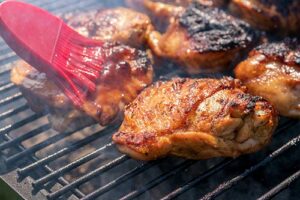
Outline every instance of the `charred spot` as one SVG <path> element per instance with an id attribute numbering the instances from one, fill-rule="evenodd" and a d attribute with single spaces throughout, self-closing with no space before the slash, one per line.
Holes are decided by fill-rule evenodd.
<path id="1" fill-rule="evenodd" d="M 262 54 L 263 54 L 270 59 L 275 60 L 277 60 L 287 64 L 295 64 L 300 65 L 300 44 L 298 39 L 294 38 L 287 38 L 283 41 L 263 44 L 257 47 L 255 50 Z"/>
<path id="2" fill-rule="evenodd" d="M 247 110 L 253 110 L 255 108 L 256 102 L 254 101 L 249 101 L 246 107 Z"/>
<path id="3" fill-rule="evenodd" d="M 229 107 L 234 108 L 240 107 L 238 106 L 240 105 L 236 102 L 233 101 L 229 103 Z"/>
<path id="4" fill-rule="evenodd" d="M 172 80 L 173 84 L 182 85 L 189 80 L 187 79 L 189 78 L 172 78 Z"/>
<path id="5" fill-rule="evenodd" d="M 136 56 L 137 60 L 136 58 L 137 65 L 138 67 L 144 70 L 147 70 L 151 64 L 150 58 L 149 60 L 147 53 L 145 52 L 147 51 L 140 50 L 136 50 Z"/>
<path id="6" fill-rule="evenodd" d="M 263 100 L 262 97 L 258 96 L 251 96 L 249 95 L 248 101 L 249 99 L 248 103 L 246 107 L 247 110 L 253 110 L 255 108 L 256 104 L 258 101 L 262 101 Z"/>
<path id="7" fill-rule="evenodd" d="M 255 37 L 255 31 L 252 30 L 248 24 L 229 15 L 227 13 L 220 9 L 202 5 L 198 3 L 192 3 L 186 10 L 184 14 L 180 17 L 179 22 L 182 27 L 186 28 L 188 35 L 194 42 L 194 49 L 200 52 L 217 51 L 224 51 L 236 48 L 245 48 L 250 43 L 254 41 Z"/>
<path id="8" fill-rule="evenodd" d="M 180 80 L 178 81 L 173 82 L 171 86 L 173 91 L 179 91 L 182 87 L 183 82 Z"/>

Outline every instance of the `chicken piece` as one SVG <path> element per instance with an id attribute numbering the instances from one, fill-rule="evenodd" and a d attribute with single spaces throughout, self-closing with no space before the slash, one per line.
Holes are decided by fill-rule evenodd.
<path id="1" fill-rule="evenodd" d="M 260 97 L 250 95 L 246 93 L 246 87 L 241 85 L 240 81 L 229 78 L 224 78 L 220 80 L 214 79 L 182 79 L 178 78 L 165 82 L 159 82 L 150 87 L 146 88 L 135 100 L 126 107 L 124 120 L 118 132 L 113 135 L 113 140 L 117 145 L 120 151 L 127 154 L 136 159 L 145 160 L 152 160 L 169 155 L 174 155 L 191 159 L 204 159 L 221 156 L 230 157 L 236 157 L 242 154 L 254 152 L 265 146 L 270 140 L 273 132 L 277 124 L 277 113 L 269 103 Z"/>
<path id="2" fill-rule="evenodd" d="M 227 4 L 227 0 L 176 0 L 125 0 L 126 4 L 130 7 L 140 11 L 149 15 L 158 30 L 164 30 L 168 24 L 172 22 L 177 15 L 181 14 L 184 10 L 184 8 L 188 7 L 191 3 L 196 2 L 198 2 L 204 5 L 215 7 L 222 7 L 226 5 Z"/>
<path id="3" fill-rule="evenodd" d="M 23 61 L 18 61 L 13 68 L 11 74 L 11 81 L 21 88 L 20 89 L 33 111 L 38 112 L 42 112 L 46 111 L 50 113 L 49 120 L 55 130 L 61 131 L 78 129 L 91 124 L 97 121 L 102 125 L 107 125 L 121 120 L 123 115 L 124 106 L 133 100 L 143 88 L 152 82 L 153 72 L 151 61 L 145 51 L 136 49 L 125 45 L 116 43 L 119 40 L 112 42 L 115 38 L 126 43 L 126 39 L 131 40 L 135 39 L 136 43 L 138 38 L 134 29 L 130 35 L 131 30 L 125 28 L 125 33 L 122 34 L 123 28 L 127 25 L 119 26 L 115 26 L 115 18 L 111 18 L 112 22 L 109 24 L 109 18 L 105 19 L 107 23 L 112 28 L 106 27 L 105 31 L 101 26 L 94 25 L 105 16 L 97 12 L 89 12 L 75 15 L 66 15 L 66 21 L 81 34 L 91 37 L 97 37 L 103 40 L 108 40 L 103 47 L 101 54 L 105 59 L 101 76 L 97 82 L 96 92 L 89 95 L 81 111 L 74 107 L 69 99 L 64 94 L 62 90 L 53 82 L 47 78 L 45 74 L 38 71 Z M 109 37 L 102 34 L 101 29 L 107 34 L 107 30 L 114 30 Z M 131 11 L 124 9 L 124 17 Z M 116 9 L 118 14 L 121 15 L 120 9 Z M 133 21 L 128 21 L 134 28 Z M 137 27 L 139 26 L 138 19 L 136 19 Z M 102 12 L 115 12 L 113 10 Z"/>
<path id="4" fill-rule="evenodd" d="M 102 10 L 98 11 L 91 11 L 87 13 L 83 14 L 70 13 L 62 17 L 68 22 L 69 26 L 75 27 L 76 30 L 85 36 L 107 41 L 115 41 L 135 47 L 143 47 L 147 39 L 149 32 L 153 30 L 153 25 L 152 27 L 151 21 L 147 15 L 125 8 L 120 7 L 120 8 Z"/>
<path id="5" fill-rule="evenodd" d="M 159 3 L 167 4 L 171 5 L 187 7 L 190 4 L 196 1 L 197 2 L 208 5 L 215 6 L 222 6 L 226 4 L 227 0 L 125 0 L 127 6 L 131 7 L 135 7 L 139 4 L 137 3 L 142 3 L 139 5 L 141 5 L 148 1 L 148 2 Z"/>
<path id="6" fill-rule="evenodd" d="M 177 7 L 179 6 L 184 7 L 188 7 L 191 3 L 196 2 L 198 2 L 204 5 L 216 7 L 221 7 L 225 6 L 228 2 L 228 0 L 125 0 L 127 6 L 139 10 L 143 10 L 143 11 L 147 10 L 154 13 L 158 15 L 162 14 L 156 11 L 159 11 L 152 6 L 158 6 L 160 5 L 165 6 L 172 6 Z"/>
<path id="7" fill-rule="evenodd" d="M 193 3 L 177 18 L 171 23 L 166 32 L 162 35 L 155 31 L 151 32 L 149 36 L 149 45 L 156 55 L 171 59 L 183 66 L 186 71 L 192 74 L 202 72 L 209 72 L 222 71 L 229 67 L 240 56 L 255 43 L 256 37 L 256 33 L 251 29 L 249 25 L 240 20 L 236 19 L 217 8 L 213 8 L 199 4 Z"/>
<path id="8" fill-rule="evenodd" d="M 289 33 L 295 33 L 297 34 L 300 29 L 299 23 L 300 19 L 300 0 L 232 0 L 230 6 L 230 10 L 234 13 L 238 15 L 248 21 L 252 25 L 257 28 L 268 31 L 274 31 L 274 33 L 286 34 Z"/>
<path id="9" fill-rule="evenodd" d="M 247 86 L 251 94 L 258 95 L 263 97 L 271 102 L 279 112 L 283 116 L 300 118 L 300 43 L 295 39 L 286 39 L 285 41 L 281 42 L 263 44 L 252 51 L 247 59 L 238 65 L 235 70 L 235 74 L 237 78 L 241 79 L 243 83 Z"/>

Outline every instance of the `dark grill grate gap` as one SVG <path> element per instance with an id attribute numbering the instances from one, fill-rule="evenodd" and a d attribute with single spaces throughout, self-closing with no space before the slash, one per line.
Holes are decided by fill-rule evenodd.
<path id="1" fill-rule="evenodd" d="M 158 164 L 158 161 L 152 161 L 154 162 L 145 163 L 138 166 L 114 180 L 103 186 L 97 189 L 93 192 L 81 199 L 84 200 L 89 200 L 94 199 L 99 196 L 112 189 L 118 185 L 131 178 L 138 174 L 143 172 L 157 164 Z"/>
<path id="2" fill-rule="evenodd" d="M 58 180 L 58 181 L 61 185 L 65 185 L 69 184 L 68 181 L 66 181 L 63 177 L 59 177 Z M 78 197 L 82 197 L 85 195 L 82 192 L 77 189 L 73 190 L 74 194 Z M 44 167 L 43 165 L 44 170 L 48 173 L 54 172 L 53 171 L 49 166 L 45 165 Z M 6 140 L 12 141 L 13 139 L 7 135 L 4 136 Z M 24 151 L 26 149 L 20 145 L 18 145 L 18 147 L 19 149 Z M 37 160 L 37 158 L 33 156 L 31 156 L 32 160 Z"/>
<path id="3" fill-rule="evenodd" d="M 285 189 L 291 184 L 295 181 L 300 178 L 300 170 L 299 170 L 292 175 L 276 186 L 268 192 L 259 198 L 258 200 L 266 200 L 270 199 L 276 195 L 278 194 Z"/>
<path id="4" fill-rule="evenodd" d="M 95 170 L 71 183 L 65 186 L 61 189 L 55 192 L 48 195 L 49 198 L 51 199 L 55 199 L 67 192 L 71 189 L 76 187 L 77 186 L 78 186 L 89 180 L 95 176 L 108 170 L 124 162 L 130 158 L 125 155 L 123 155 L 113 160 L 107 164 L 102 166 L 102 167 Z"/>
<path id="5" fill-rule="evenodd" d="M 176 197 L 189 190 L 196 185 L 201 181 L 206 178 L 218 172 L 218 171 L 223 169 L 232 162 L 236 160 L 233 159 L 229 159 L 231 160 L 225 160 L 219 164 L 216 165 L 199 176 L 194 179 L 189 181 L 190 182 L 185 183 L 180 187 L 170 193 L 162 198 L 162 200 L 166 200 L 173 199 Z M 274 135 L 274 137 L 287 128 L 296 124 L 298 122 L 294 121 L 288 121 L 280 126 L 276 131 Z"/>
<path id="6" fill-rule="evenodd" d="M 18 170 L 18 172 L 20 175 L 24 175 L 29 172 L 29 171 L 48 163 L 61 157 L 75 150 L 79 147 L 85 146 L 85 145 L 90 143 L 101 136 L 102 134 L 106 134 L 110 133 L 113 129 L 110 129 L 108 128 L 103 131 L 98 132 L 94 134 L 90 137 L 88 137 L 71 145 L 64 148 L 55 153 L 41 159 L 36 162 L 29 165 L 23 168 Z"/>
<path id="7" fill-rule="evenodd" d="M 52 179 L 56 178 L 73 169 L 95 158 L 101 154 L 103 150 L 104 150 L 112 146 L 114 144 L 110 143 L 101 148 L 81 158 L 67 165 L 52 173 L 47 175 L 42 178 L 37 180 L 34 182 L 33 183 L 34 186 L 39 186 L 45 183 L 46 183 Z"/>
<path id="8" fill-rule="evenodd" d="M 271 162 L 271 161 L 279 156 L 286 151 L 293 147 L 297 147 L 296 146 L 300 141 L 300 135 L 298 135 L 298 136 L 294 138 L 266 157 L 265 159 L 258 163 L 247 169 L 241 174 L 228 181 L 221 184 L 213 191 L 209 193 L 202 198 L 200 199 L 204 200 L 208 200 L 216 197 L 224 192 L 224 191 L 229 189 L 235 185 L 240 181 L 248 176 L 255 171 Z"/>
<path id="9" fill-rule="evenodd" d="M 39 124 L 36 128 L 26 131 L 21 135 L 14 138 L 9 135 L 13 131 L 21 129 L 32 122 L 40 119 L 46 115 L 46 112 L 41 114 L 33 114 L 22 119 L 14 123 L 0 123 L 0 136 L 4 140 L 0 145 L 0 150 L 4 156 L 7 166 L 21 167 L 17 171 L 20 178 L 26 179 L 29 176 L 33 178 L 32 184 L 34 189 L 41 192 L 50 199 L 57 199 L 60 197 L 69 198 L 72 193 L 78 198 L 85 200 L 91 200 L 116 191 L 118 187 L 129 180 L 133 180 L 147 171 L 161 167 L 163 161 L 161 160 L 145 163 L 134 163 L 133 167 L 127 167 L 127 163 L 132 161 L 129 157 L 116 153 L 114 159 L 113 157 L 90 170 L 81 174 L 71 182 L 65 179 L 66 175 L 88 163 L 96 160 L 103 155 L 114 149 L 113 143 L 102 143 L 93 150 L 72 161 L 67 160 L 67 164 L 55 169 L 50 165 L 60 159 L 64 159 L 72 153 L 76 153 L 81 148 L 85 148 L 98 139 L 102 140 L 105 137 L 111 135 L 117 127 L 111 127 L 96 131 L 88 128 L 92 134 L 61 146 L 57 144 L 82 131 L 82 129 L 63 133 L 56 133 L 31 146 L 26 146 L 23 143 L 44 134 L 50 128 L 50 124 Z M 14 117 L 30 109 L 27 105 L 16 103 L 23 99 L 21 93 L 17 91 L 15 86 L 9 82 L 9 74 L 11 67 L 11 62 L 15 61 L 19 58 L 13 53 L 9 49 L 1 39 L 0 44 L 0 64 L 1 65 L 0 75 L 3 79 L 0 83 L 0 93 L 7 95 L 0 100 L 0 110 L 1 108 L 0 119 L 1 122 L 9 118 Z M 185 170 L 197 165 L 206 161 L 197 161 L 183 160 L 183 161 L 168 165 L 168 170 L 162 171 L 152 177 L 146 177 L 141 186 L 135 187 L 121 196 L 121 199 L 134 199 L 140 197 L 153 188 L 157 187 L 161 184 L 168 185 L 167 181 L 173 177 L 177 177 Z M 231 179 L 229 174 L 227 181 L 218 186 L 215 190 L 205 195 L 202 199 L 210 199 L 219 195 L 231 188 L 237 183 L 241 181 L 252 173 L 268 164 L 273 160 L 289 149 L 295 149 L 300 141 L 300 135 L 295 137 L 287 143 L 283 145 L 260 162 L 247 169 L 241 174 Z M 242 159 L 226 159 L 220 160 L 211 165 L 205 170 L 199 171 L 197 175 L 194 174 L 185 181 L 166 193 L 162 193 L 160 198 L 165 199 L 173 199 L 185 193 L 202 181 L 229 167 L 234 162 L 238 162 Z M 50 0 L 31 0 L 30 2 L 56 13 L 63 13 L 79 8 L 89 9 L 101 6 L 100 1 L 94 0 L 79 1 L 70 0 L 54 2 Z M 118 167 L 126 168 L 120 174 L 88 193 L 82 191 L 81 186 L 107 174 Z M 299 168 L 295 173 L 269 191 L 264 191 L 265 194 L 259 199 L 269 199 L 278 194 L 297 179 L 300 175 Z M 295 127 L 297 130 L 300 126 L 298 121 L 283 119 L 279 129 L 275 132 L 288 135 L 286 130 Z M 56 145 L 57 150 L 49 153 L 39 155 L 40 151 Z M 9 156 L 4 150 L 8 150 L 16 148 L 18 151 Z M 37 177 L 30 174 L 35 171 L 42 171 Z M 59 183 L 58 187 L 47 189 L 55 183 Z M 176 71 L 168 75 L 173 74 L 178 74 Z M 276 134 L 274 140 L 278 139 Z M 13 108 L 6 108 L 13 105 Z"/>

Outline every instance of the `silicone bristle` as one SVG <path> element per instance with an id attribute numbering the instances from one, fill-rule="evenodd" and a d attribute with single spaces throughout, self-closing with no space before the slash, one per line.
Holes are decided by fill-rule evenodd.
<path id="1" fill-rule="evenodd" d="M 96 89 L 96 81 L 99 77 L 103 62 L 103 58 L 98 56 L 103 44 L 101 41 L 97 41 L 83 37 L 69 27 L 65 25 L 63 25 L 56 45 L 55 52 L 52 63 L 58 74 L 60 79 L 59 84 L 65 84 L 62 89 L 63 89 L 65 93 L 74 103 L 78 105 L 78 102 L 83 102 L 88 92 L 94 92 Z"/>

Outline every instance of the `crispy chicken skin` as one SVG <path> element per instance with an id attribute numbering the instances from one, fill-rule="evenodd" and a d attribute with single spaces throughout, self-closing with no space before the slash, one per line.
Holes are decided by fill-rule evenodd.
<path id="1" fill-rule="evenodd" d="M 219 9 L 206 6 L 197 3 L 193 3 L 178 17 L 172 22 L 165 33 L 161 35 L 159 32 L 155 31 L 151 32 L 149 39 L 149 45 L 156 55 L 168 58 L 183 66 L 186 71 L 192 74 L 203 72 L 208 72 L 223 71 L 236 61 L 237 57 L 241 55 L 244 51 L 252 46 L 255 41 L 256 35 L 249 25 L 240 20 L 236 19 Z"/>
<path id="2" fill-rule="evenodd" d="M 283 34 L 292 33 L 297 33 L 300 29 L 299 23 L 300 19 L 300 0 L 232 0 L 230 6 L 229 6 L 231 11 L 236 14 L 248 21 L 252 25 L 257 28 L 264 30 L 270 31 L 274 31 L 274 33 L 279 33 Z"/>
<path id="3" fill-rule="evenodd" d="M 266 145 L 270 140 L 273 132 L 277 124 L 277 113 L 269 103 L 260 97 L 250 95 L 246 93 L 246 87 L 241 85 L 240 81 L 231 78 L 215 79 L 183 79 L 177 78 L 170 81 L 164 82 L 157 82 L 152 86 L 147 88 L 131 103 L 126 107 L 124 120 L 118 132 L 113 135 L 113 140 L 117 145 L 120 151 L 127 154 L 136 159 L 145 160 L 152 160 L 170 155 L 174 155 L 191 159 L 204 159 L 223 156 L 228 157 L 236 157 L 243 154 L 257 151 Z"/>
<path id="4" fill-rule="evenodd" d="M 106 16 L 98 12 L 90 12 L 77 14 L 66 15 L 65 18 L 67 22 L 80 33 L 86 36 L 99 38 L 105 41 L 108 40 L 104 45 L 102 49 L 101 54 L 105 59 L 100 77 L 97 82 L 96 92 L 89 95 L 81 111 L 74 107 L 69 99 L 64 94 L 61 89 L 56 86 L 55 83 L 48 79 L 45 74 L 39 72 L 27 64 L 23 61 L 18 61 L 13 68 L 11 74 L 11 81 L 17 85 L 27 100 L 30 107 L 36 112 L 41 112 L 46 111 L 50 113 L 49 120 L 53 128 L 59 131 L 72 130 L 92 124 L 96 121 L 103 125 L 107 125 L 122 120 L 123 114 L 124 106 L 133 100 L 142 89 L 149 84 L 152 83 L 153 71 L 151 62 L 146 52 L 129 46 L 117 43 L 119 38 L 122 43 L 127 39 L 135 41 L 137 46 L 138 41 L 141 37 L 135 34 L 136 33 L 133 20 L 127 22 L 130 24 L 127 29 L 125 24 L 121 25 L 116 24 L 114 17 L 110 18 L 110 14 L 115 12 L 119 15 L 123 14 L 125 18 L 128 14 L 129 10 L 119 8 L 115 10 L 102 11 L 105 13 L 109 13 L 106 20 L 100 23 L 106 23 L 111 26 L 104 30 L 105 34 L 101 33 L 102 25 L 97 25 L 98 21 Z M 137 14 L 137 24 L 136 29 L 139 25 L 138 20 L 141 15 Z M 135 10 L 129 15 L 134 15 Z M 132 25 L 133 30 L 129 29 Z M 108 31 L 110 35 L 107 37 Z M 109 19 L 112 19 L 110 24 Z M 143 18 L 147 21 L 149 19 Z M 106 30 L 112 30 L 111 32 Z"/>
<path id="5" fill-rule="evenodd" d="M 268 100 L 274 105 L 281 115 L 289 117 L 293 117 L 300 118 L 300 44 L 294 39 L 287 39 L 283 42 L 271 43 L 264 44 L 258 47 L 251 52 L 246 60 L 242 62 L 236 67 L 235 72 L 236 77 L 242 80 L 242 81 L 248 88 L 250 93 L 252 94 L 261 96 Z"/>

